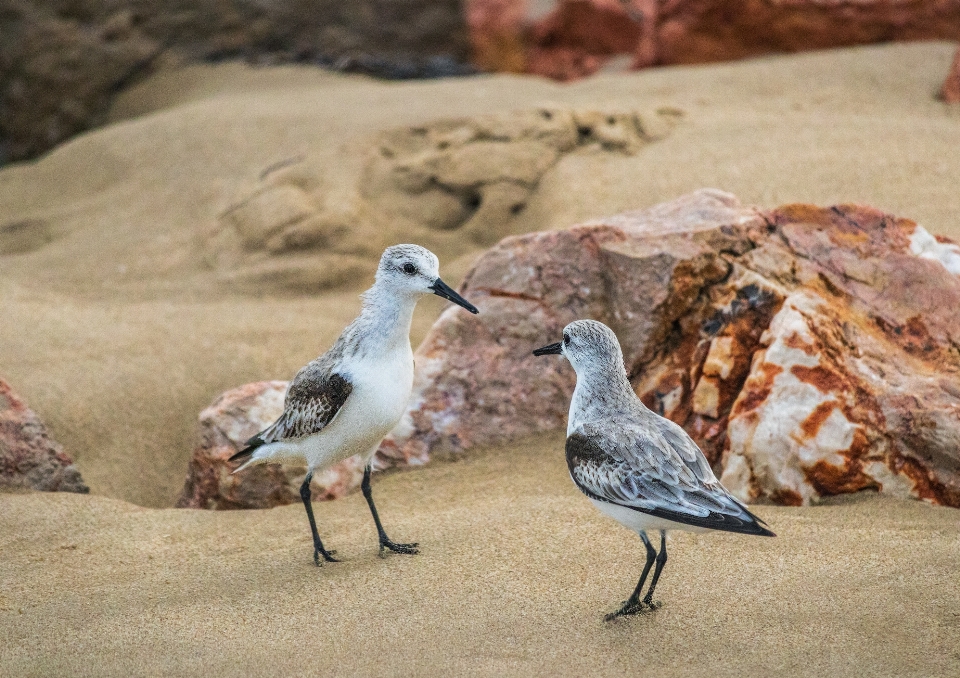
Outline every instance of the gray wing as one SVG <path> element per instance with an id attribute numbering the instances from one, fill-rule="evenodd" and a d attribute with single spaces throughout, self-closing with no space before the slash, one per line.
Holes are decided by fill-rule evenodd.
<path id="1" fill-rule="evenodd" d="M 637 427 L 621 426 L 608 432 L 595 425 L 588 425 L 569 436 L 566 445 L 566 457 L 571 475 L 577 486 L 589 497 L 683 524 L 719 530 L 752 534 L 772 534 L 763 523 L 722 487 L 712 473 L 701 453 L 692 440 L 687 439 L 696 452 L 688 463 L 691 452 L 685 442 L 682 450 L 675 450 L 672 440 L 677 434 L 672 430 L 669 436 L 661 435 L 658 430 L 647 431 Z"/>
<path id="2" fill-rule="evenodd" d="M 248 440 L 245 448 L 231 457 L 231 462 L 251 455 L 256 448 L 269 443 L 300 438 L 319 432 L 332 422 L 352 392 L 352 384 L 340 374 L 327 370 L 320 358 L 300 370 L 288 388 L 283 413 L 272 425 Z"/>

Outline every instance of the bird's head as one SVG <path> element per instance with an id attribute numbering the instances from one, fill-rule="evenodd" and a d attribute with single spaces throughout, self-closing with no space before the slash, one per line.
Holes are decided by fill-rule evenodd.
<path id="1" fill-rule="evenodd" d="M 389 247 L 383 253 L 376 274 L 377 286 L 390 291 L 395 294 L 417 296 L 435 294 L 461 306 L 474 314 L 479 313 L 476 308 L 440 279 L 438 258 L 430 251 L 418 245 L 404 244 Z"/>
<path id="2" fill-rule="evenodd" d="M 577 320 L 564 327 L 562 341 L 533 350 L 535 356 L 554 354 L 560 354 L 567 358 L 578 374 L 590 369 L 615 369 L 618 373 L 623 370 L 623 358 L 620 345 L 614 332 L 603 323 L 592 320 Z"/>

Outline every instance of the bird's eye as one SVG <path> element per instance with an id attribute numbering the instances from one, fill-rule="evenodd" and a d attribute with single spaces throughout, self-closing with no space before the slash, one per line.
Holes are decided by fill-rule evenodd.
<path id="1" fill-rule="evenodd" d="M 409 275 L 413 275 L 417 273 L 417 267 L 413 264 L 408 262 L 403 265 L 402 270 L 405 274 Z"/>
<path id="2" fill-rule="evenodd" d="M 563 340 L 563 344 L 565 345 L 569 345 L 570 343 L 570 337 L 568 334 L 564 334 Z"/>

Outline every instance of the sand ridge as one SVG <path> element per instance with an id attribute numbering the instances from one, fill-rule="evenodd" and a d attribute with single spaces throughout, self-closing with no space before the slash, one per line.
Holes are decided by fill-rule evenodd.
<path id="1" fill-rule="evenodd" d="M 960 673 L 960 595 L 954 578 L 960 561 L 960 526 L 954 510 L 866 495 L 845 498 L 840 505 L 807 508 L 755 507 L 779 534 L 775 539 L 676 533 L 669 544 L 670 558 L 657 591 L 665 606 L 654 614 L 607 623 L 601 618 L 632 591 L 644 557 L 639 539 L 593 509 L 568 480 L 562 453 L 562 435 L 480 452 L 465 460 L 377 478 L 374 489 L 385 525 L 393 538 L 421 541 L 422 556 L 378 558 L 373 524 L 360 494 L 315 507 L 322 536 L 345 560 L 319 569 L 312 565 L 309 534 L 302 507 L 226 512 L 144 509 L 99 496 L 0 495 L 0 624 L 6 640 L 0 647 L 0 672 L 9 675 L 385 675 L 634 675 L 945 676 Z"/>

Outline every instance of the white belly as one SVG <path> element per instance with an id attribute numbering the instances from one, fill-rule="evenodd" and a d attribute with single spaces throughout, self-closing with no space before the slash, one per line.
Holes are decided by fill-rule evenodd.
<path id="1" fill-rule="evenodd" d="M 629 529 L 638 533 L 649 530 L 663 530 L 676 529 L 694 532 L 708 532 L 707 528 L 693 526 L 661 518 L 615 504 L 599 501 L 591 498 L 590 500 L 596 508 L 606 515 L 616 520 Z"/>
<path id="2" fill-rule="evenodd" d="M 354 367 L 344 375 L 350 380 L 353 388 L 346 402 L 332 422 L 322 431 L 301 441 L 300 446 L 311 470 L 319 470 L 356 454 L 369 458 L 375 451 L 382 439 L 399 421 L 406 409 L 412 389 L 413 377 L 413 362 L 411 354 L 408 360 L 385 360 Z"/>

